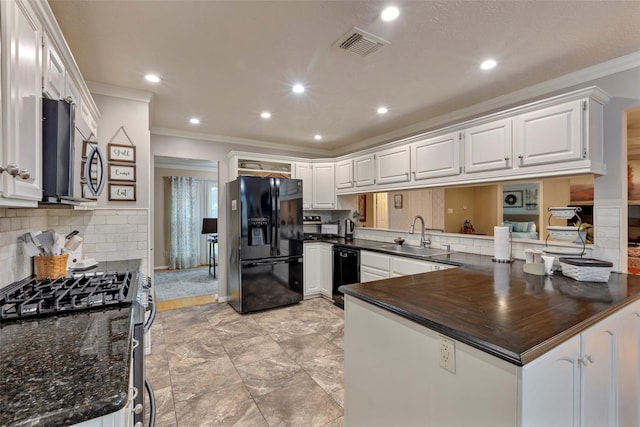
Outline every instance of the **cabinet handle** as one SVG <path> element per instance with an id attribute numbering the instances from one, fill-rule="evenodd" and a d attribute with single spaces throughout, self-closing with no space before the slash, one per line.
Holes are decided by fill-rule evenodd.
<path id="1" fill-rule="evenodd" d="M 27 180 L 25 179 L 29 179 L 30 175 L 30 171 L 27 169 L 19 169 L 19 167 L 14 163 L 10 163 L 5 167 L 0 166 L 0 174 L 4 172 L 6 172 L 14 178 L 18 176 L 22 179 Z"/>
<path id="2" fill-rule="evenodd" d="M 26 180 L 30 178 L 30 171 L 27 169 L 21 169 L 19 173 L 19 177 L 24 180 Z"/>
<path id="3" fill-rule="evenodd" d="M 585 366 L 589 363 L 593 363 L 593 359 L 592 355 L 586 355 L 580 359 L 582 364 Z"/>

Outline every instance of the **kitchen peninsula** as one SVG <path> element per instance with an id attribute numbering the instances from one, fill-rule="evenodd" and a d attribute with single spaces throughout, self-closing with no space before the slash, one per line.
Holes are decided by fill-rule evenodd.
<path id="1" fill-rule="evenodd" d="M 640 327 L 640 277 L 612 273 L 608 284 L 577 282 L 558 273 L 550 277 L 523 274 L 521 261 L 510 264 L 485 262 L 484 257 L 453 253 L 444 256 L 442 261 L 459 263 L 462 267 L 340 287 L 345 294 L 345 425 L 462 426 L 507 426 L 638 425 L 638 343 Z"/>

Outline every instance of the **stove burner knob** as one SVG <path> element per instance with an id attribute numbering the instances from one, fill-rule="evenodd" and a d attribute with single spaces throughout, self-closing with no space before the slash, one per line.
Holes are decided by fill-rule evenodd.
<path id="1" fill-rule="evenodd" d="M 143 410 L 143 405 L 139 403 L 134 407 L 132 411 L 136 414 L 141 414 Z"/>

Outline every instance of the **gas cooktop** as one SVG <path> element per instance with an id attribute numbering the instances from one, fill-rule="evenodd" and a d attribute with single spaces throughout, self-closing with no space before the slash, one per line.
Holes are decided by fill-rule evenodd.
<path id="1" fill-rule="evenodd" d="M 96 273 L 77 275 L 55 279 L 27 279 L 0 290 L 0 322 L 36 317 L 62 314 L 77 311 L 105 307 L 131 304 L 136 297 L 135 280 L 132 280 L 132 272 L 125 273 Z"/>

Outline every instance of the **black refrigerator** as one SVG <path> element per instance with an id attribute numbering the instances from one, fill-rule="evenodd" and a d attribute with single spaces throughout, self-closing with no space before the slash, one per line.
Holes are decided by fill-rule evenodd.
<path id="1" fill-rule="evenodd" d="M 228 286 L 229 304 L 240 314 L 298 303 L 303 298 L 303 236 L 302 213 L 302 181 L 294 179 L 243 176 L 226 184 L 227 202 L 227 233 L 229 245 L 228 270 Z"/>

